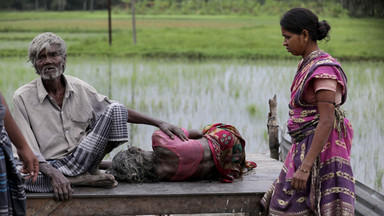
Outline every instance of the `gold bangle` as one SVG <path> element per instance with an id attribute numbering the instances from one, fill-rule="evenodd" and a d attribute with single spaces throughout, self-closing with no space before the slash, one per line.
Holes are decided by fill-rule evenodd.
<path id="1" fill-rule="evenodd" d="M 310 173 L 310 171 L 309 170 L 305 170 L 301 168 L 301 166 L 297 169 L 305 173 Z"/>

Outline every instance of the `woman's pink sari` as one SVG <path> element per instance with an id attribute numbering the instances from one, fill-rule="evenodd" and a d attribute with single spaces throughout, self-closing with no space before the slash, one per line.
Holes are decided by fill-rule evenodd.
<path id="1" fill-rule="evenodd" d="M 353 215 L 355 198 L 354 179 L 350 162 L 351 143 L 353 134 L 351 123 L 344 116 L 344 112 L 340 110 L 339 105 L 335 105 L 336 109 L 335 114 L 336 118 L 334 127 L 326 143 L 312 168 L 310 177 L 305 191 L 296 191 L 290 186 L 293 175 L 302 162 L 310 147 L 319 119 L 319 113 L 316 106 L 310 104 L 306 104 L 303 100 L 303 95 L 311 80 L 315 78 L 327 78 L 334 79 L 343 86 L 343 95 L 341 104 L 345 103 L 347 90 L 347 79 L 339 63 L 328 54 L 320 50 L 313 52 L 299 64 L 299 68 L 291 87 L 291 100 L 289 106 L 288 132 L 292 139 L 292 145 L 284 163 L 284 165 L 279 177 L 267 192 L 261 202 L 267 213 L 271 215 Z M 333 66 L 339 70 L 326 71 L 320 70 L 316 71 L 315 69 L 322 65 Z"/>

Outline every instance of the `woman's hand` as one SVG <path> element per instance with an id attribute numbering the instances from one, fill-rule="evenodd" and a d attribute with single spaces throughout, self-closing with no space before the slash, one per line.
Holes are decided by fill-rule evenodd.
<path id="1" fill-rule="evenodd" d="M 25 148 L 17 149 L 17 153 L 20 159 L 23 163 L 23 167 L 21 170 L 22 173 L 27 174 L 27 176 L 23 177 L 27 180 L 31 178 L 32 178 L 32 182 L 35 182 L 38 176 L 39 170 L 39 164 L 38 160 L 34 154 L 30 149 L 29 147 L 23 147 Z"/>
<path id="2" fill-rule="evenodd" d="M 294 190 L 298 191 L 302 191 L 306 189 L 307 182 L 309 178 L 310 174 L 311 173 L 307 170 L 304 170 L 300 168 L 294 173 L 291 183 L 291 187 L 292 186 Z"/>
<path id="3" fill-rule="evenodd" d="M 172 139 L 174 139 L 174 135 L 175 135 L 181 139 L 183 141 L 189 140 L 188 139 L 188 138 L 185 134 L 183 130 L 179 127 L 168 123 L 166 122 L 161 122 L 159 125 L 159 129 L 163 131 L 165 133 Z"/>

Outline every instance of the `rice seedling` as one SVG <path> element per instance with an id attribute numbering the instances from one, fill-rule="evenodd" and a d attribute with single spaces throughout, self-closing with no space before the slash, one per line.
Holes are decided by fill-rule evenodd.
<path id="1" fill-rule="evenodd" d="M 201 128 L 207 124 L 221 122 L 233 125 L 237 127 L 247 142 L 246 152 L 268 154 L 267 129 L 268 100 L 276 94 L 278 103 L 277 112 L 279 124 L 283 128 L 288 116 L 289 89 L 298 61 L 274 61 L 270 60 L 256 61 L 242 61 L 238 60 L 226 61 L 217 60 L 201 61 L 193 61 L 162 59 L 152 60 L 136 58 L 102 58 L 78 57 L 68 58 L 66 74 L 78 77 L 93 85 L 99 92 L 131 108 L 147 114 L 187 128 Z M 349 79 L 348 99 L 344 107 L 355 130 L 352 151 L 352 164 L 356 178 L 371 187 L 383 192 L 383 178 L 384 150 L 380 147 L 384 140 L 383 105 L 383 99 L 384 88 L 382 84 L 384 66 L 382 62 L 342 62 Z M 37 77 L 29 63 L 23 58 L 14 57 L 0 59 L 0 89 L 8 101 L 11 101 L 12 94 L 20 86 Z M 130 144 L 135 145 L 147 150 L 151 149 L 151 136 L 156 128 L 140 125 L 128 125 L 130 133 Z M 112 157 L 127 145 L 123 145 L 108 156 Z"/>

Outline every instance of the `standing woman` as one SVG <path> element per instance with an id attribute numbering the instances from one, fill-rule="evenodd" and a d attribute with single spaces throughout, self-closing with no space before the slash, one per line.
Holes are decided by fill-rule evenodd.
<path id="1" fill-rule="evenodd" d="M 15 160 L 13 158 L 11 142 L 15 145 L 18 155 L 23 163 L 23 167 L 21 171 L 26 174 L 26 179 L 32 178 L 32 182 L 36 180 L 39 170 L 38 160 L 31 150 L 16 124 L 9 110 L 6 101 L 0 92 L 0 215 L 26 215 L 26 200 L 22 178 L 16 168 Z"/>
<path id="2" fill-rule="evenodd" d="M 283 44 L 290 53 L 296 56 L 302 56 L 291 87 L 291 99 L 289 105 L 288 131 L 292 139 L 292 145 L 278 179 L 274 182 L 261 201 L 267 215 L 354 215 L 355 190 L 354 179 L 350 162 L 351 143 L 353 132 L 350 122 L 344 117 L 344 113 L 339 107 L 346 101 L 347 91 L 347 79 L 339 63 L 327 53 L 319 49 L 317 41 L 328 37 L 330 26 L 325 20 L 319 22 L 317 16 L 308 9 L 300 8 L 295 8 L 285 13 L 280 22 L 282 35 L 284 39 Z"/>

